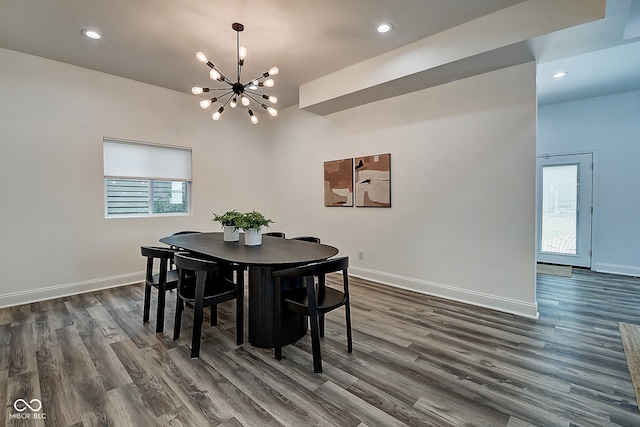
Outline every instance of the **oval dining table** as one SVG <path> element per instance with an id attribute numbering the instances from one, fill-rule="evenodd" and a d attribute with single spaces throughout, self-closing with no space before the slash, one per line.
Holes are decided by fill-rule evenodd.
<path id="1" fill-rule="evenodd" d="M 161 238 L 160 242 L 220 261 L 240 264 L 248 268 L 248 337 L 250 345 L 262 348 L 274 348 L 274 281 L 272 271 L 328 259 L 338 254 L 338 249 L 328 245 L 299 240 L 267 236 L 262 236 L 262 244 L 257 246 L 247 246 L 244 242 L 244 234 L 240 232 L 240 240 L 236 242 L 224 242 L 222 231 L 173 235 Z M 292 344 L 307 333 L 307 317 L 291 312 L 285 312 L 283 319 L 283 344 Z M 292 282 L 283 284 L 283 290 L 305 285 L 301 283 Z"/>

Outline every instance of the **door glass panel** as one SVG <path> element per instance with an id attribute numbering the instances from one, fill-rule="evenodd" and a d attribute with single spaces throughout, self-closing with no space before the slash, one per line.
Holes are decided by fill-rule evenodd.
<path id="1" fill-rule="evenodd" d="M 564 254 L 576 254 L 577 217 L 578 195 L 578 165 L 543 166 L 542 170 L 542 222 L 541 251 L 546 252 Z"/>

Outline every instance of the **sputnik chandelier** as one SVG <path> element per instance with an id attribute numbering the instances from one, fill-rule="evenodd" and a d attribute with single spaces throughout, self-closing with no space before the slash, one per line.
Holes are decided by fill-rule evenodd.
<path id="1" fill-rule="evenodd" d="M 260 76 L 245 83 L 241 83 L 242 69 L 247 52 L 246 48 L 240 46 L 239 39 L 240 32 L 244 30 L 244 26 L 239 23 L 233 23 L 231 28 L 237 32 L 236 42 L 237 64 L 237 79 L 235 83 L 220 72 L 213 63 L 208 60 L 204 53 L 200 52 L 196 52 L 196 58 L 210 67 L 210 71 L 209 75 L 212 80 L 227 84 L 229 87 L 219 88 L 209 88 L 194 86 L 191 91 L 195 95 L 215 91 L 221 91 L 225 93 L 208 99 L 201 100 L 200 104 L 201 108 L 206 109 L 215 102 L 222 102 L 222 106 L 217 109 L 212 115 L 212 119 L 216 121 L 219 120 L 227 104 L 232 108 L 236 108 L 238 102 L 247 109 L 251 121 L 254 125 L 258 123 L 258 118 L 251 109 L 252 101 L 267 111 L 270 115 L 275 117 L 278 113 L 276 109 L 265 104 L 262 100 L 263 98 L 272 104 L 276 104 L 278 100 L 275 96 L 270 96 L 257 92 L 259 87 L 274 87 L 274 80 L 268 77 L 276 75 L 279 73 L 278 67 L 274 67 Z"/>

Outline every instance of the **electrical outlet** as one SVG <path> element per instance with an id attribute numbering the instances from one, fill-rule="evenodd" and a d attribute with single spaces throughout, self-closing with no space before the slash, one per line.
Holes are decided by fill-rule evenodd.
<path id="1" fill-rule="evenodd" d="M 364 260 L 364 252 L 363 250 L 359 250 L 358 253 L 358 258 L 362 260 L 363 258 Z"/>

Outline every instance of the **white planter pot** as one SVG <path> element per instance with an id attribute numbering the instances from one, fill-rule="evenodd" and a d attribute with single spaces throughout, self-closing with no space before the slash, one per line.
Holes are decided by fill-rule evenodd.
<path id="1" fill-rule="evenodd" d="M 261 229 L 256 229 L 253 228 L 244 230 L 245 232 L 245 245 L 250 246 L 254 246 L 261 245 L 262 241 L 262 238 Z"/>
<path id="2" fill-rule="evenodd" d="M 239 241 L 239 229 L 233 226 L 225 226 L 223 227 L 224 233 L 224 241 L 227 242 L 234 242 Z"/>

